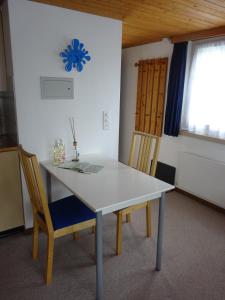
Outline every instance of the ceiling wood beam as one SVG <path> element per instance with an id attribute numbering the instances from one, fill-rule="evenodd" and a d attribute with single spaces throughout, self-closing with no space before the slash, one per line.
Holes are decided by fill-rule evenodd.
<path id="1" fill-rule="evenodd" d="M 142 41 L 128 42 L 127 41 L 126 46 L 123 46 L 123 50 L 124 49 L 132 47 L 141 46 L 146 44 L 159 42 L 163 40 L 163 38 L 153 38 L 151 39 Z"/>
<path id="2" fill-rule="evenodd" d="M 180 42 L 186 40 L 192 40 L 205 39 L 211 37 L 225 35 L 225 0 L 150 0 L 146 1 L 128 0 L 43 0 L 30 0 L 48 4 L 106 17 L 117 19 L 123 21 L 123 47 L 130 47 L 153 42 L 162 38 L 171 37 L 174 43 Z"/>
<path id="3" fill-rule="evenodd" d="M 102 4 L 101 1 L 94 1 L 72 0 L 74 1 L 68 0 L 31 0 L 31 1 L 49 5 L 52 5 L 68 9 L 76 10 L 81 12 L 93 14 L 105 17 L 114 18 L 112 19 L 122 20 L 123 18 L 123 13 L 122 8 L 120 11 L 119 7 L 115 7 L 115 5 L 110 5 L 112 1 L 105 1 L 105 5 Z M 107 5 L 108 2 L 108 7 Z"/>
<path id="4" fill-rule="evenodd" d="M 187 34 L 182 35 L 174 36 L 170 38 L 173 43 L 177 43 L 187 41 L 194 41 L 198 40 L 211 38 L 216 37 L 225 36 L 225 26 L 221 26 L 216 28 L 199 31 Z"/>

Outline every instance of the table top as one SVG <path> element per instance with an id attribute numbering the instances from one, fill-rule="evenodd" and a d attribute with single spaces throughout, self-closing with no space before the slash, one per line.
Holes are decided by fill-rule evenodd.
<path id="1" fill-rule="evenodd" d="M 97 212 L 102 211 L 102 215 L 124 208 L 150 200 L 156 199 L 160 197 L 162 192 L 165 192 L 173 189 L 173 186 L 146 174 L 128 166 L 115 160 L 100 157 L 96 155 L 83 156 L 81 162 L 83 161 L 104 166 L 102 170 L 97 173 L 87 174 L 77 172 L 73 170 L 63 169 L 53 165 L 50 161 L 41 162 L 40 164 L 52 175 L 65 185 L 68 189 L 90 208 L 92 211 Z"/>

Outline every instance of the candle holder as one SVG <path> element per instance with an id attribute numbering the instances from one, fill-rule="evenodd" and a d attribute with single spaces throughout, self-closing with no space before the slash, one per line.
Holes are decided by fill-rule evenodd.
<path id="1" fill-rule="evenodd" d="M 73 157 L 72 161 L 79 161 L 79 153 L 77 147 L 77 142 L 75 141 L 73 142 L 74 152 L 74 156 L 73 154 L 74 158 Z"/>

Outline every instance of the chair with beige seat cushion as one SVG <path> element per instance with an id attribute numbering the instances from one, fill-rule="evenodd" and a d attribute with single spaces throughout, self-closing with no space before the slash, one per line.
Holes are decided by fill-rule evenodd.
<path id="1" fill-rule="evenodd" d="M 54 250 L 54 240 L 68 234 L 75 234 L 80 230 L 93 227 L 96 223 L 95 214 L 87 207 L 75 196 L 70 196 L 48 204 L 48 203 L 42 179 L 39 164 L 36 155 L 24 151 L 21 146 L 19 148 L 20 158 L 32 206 L 33 212 L 33 223 L 34 227 L 33 232 L 33 252 L 32 250 L 33 259 L 36 259 L 38 255 L 38 242 L 39 228 L 47 235 L 48 239 L 47 261 L 46 270 L 46 283 L 49 284 L 52 279 L 53 256 Z"/>
<path id="2" fill-rule="evenodd" d="M 128 165 L 134 168 L 143 172 L 152 175 L 150 176 L 155 176 L 160 144 L 160 137 L 136 131 L 134 131 L 132 137 L 129 161 L 128 160 Z M 146 203 L 131 206 L 127 208 L 118 211 L 114 213 L 117 215 L 117 221 L 116 254 L 120 256 L 122 249 L 122 230 L 123 216 L 126 216 L 126 221 L 129 222 L 131 221 L 131 213 L 142 208 L 146 208 L 146 225 L 147 237 L 150 237 L 152 232 L 151 223 L 151 201 L 144 202 Z"/>

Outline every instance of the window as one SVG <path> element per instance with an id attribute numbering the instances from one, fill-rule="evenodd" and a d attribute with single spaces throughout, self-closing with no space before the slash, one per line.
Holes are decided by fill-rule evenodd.
<path id="1" fill-rule="evenodd" d="M 194 133 L 213 137 L 225 139 L 225 39 L 221 40 L 215 40 L 200 42 L 196 42 L 192 44 L 191 55 L 190 69 L 186 92 L 186 96 L 183 107 L 181 128 Z"/>

